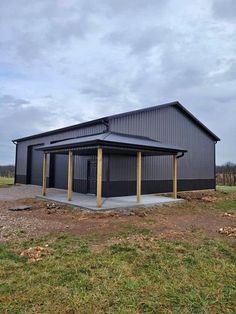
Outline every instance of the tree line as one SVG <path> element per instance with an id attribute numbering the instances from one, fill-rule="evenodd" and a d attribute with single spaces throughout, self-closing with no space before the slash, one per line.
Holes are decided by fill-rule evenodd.
<path id="1" fill-rule="evenodd" d="M 227 173 L 236 174 L 236 163 L 230 162 L 228 162 L 220 166 L 217 166 L 216 168 L 216 172 L 219 173 Z"/>
<path id="2" fill-rule="evenodd" d="M 2 165 L 4 166 L 0 166 L 0 176 L 3 177 L 14 177 L 15 168 L 14 165 Z"/>

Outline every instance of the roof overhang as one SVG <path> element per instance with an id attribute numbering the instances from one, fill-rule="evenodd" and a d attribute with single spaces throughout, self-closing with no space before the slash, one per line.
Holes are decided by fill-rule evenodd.
<path id="1" fill-rule="evenodd" d="M 188 151 L 185 149 L 171 145 L 166 144 L 144 137 L 131 136 L 126 134 L 122 134 L 109 132 L 105 132 L 99 134 L 71 139 L 69 140 L 61 141 L 53 144 L 42 146 L 37 149 L 46 153 L 67 154 L 69 150 L 73 150 L 75 154 L 80 155 L 86 155 L 95 154 L 97 148 L 103 148 L 105 153 L 119 154 L 126 155 L 135 155 L 137 151 L 141 151 L 145 155 L 176 155 L 179 153 L 184 153 Z"/>

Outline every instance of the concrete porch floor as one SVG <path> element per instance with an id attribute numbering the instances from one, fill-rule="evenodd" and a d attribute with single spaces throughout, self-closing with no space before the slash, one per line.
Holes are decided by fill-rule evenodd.
<path id="1" fill-rule="evenodd" d="M 136 195 L 130 196 L 113 197 L 107 198 L 102 198 L 102 207 L 97 209 L 96 202 L 96 196 L 88 194 L 82 194 L 73 192 L 72 201 L 67 201 L 67 191 L 61 190 L 63 192 L 55 194 L 49 188 L 47 191 L 47 195 L 45 196 L 38 195 L 37 197 L 47 200 L 55 202 L 63 203 L 68 205 L 80 207 L 86 209 L 98 211 L 108 210 L 112 209 L 123 208 L 132 208 L 144 206 L 144 207 L 149 206 L 180 202 L 184 200 L 180 199 L 173 199 L 173 198 L 156 195 L 151 194 L 147 195 L 142 195 L 140 203 L 136 202 Z"/>

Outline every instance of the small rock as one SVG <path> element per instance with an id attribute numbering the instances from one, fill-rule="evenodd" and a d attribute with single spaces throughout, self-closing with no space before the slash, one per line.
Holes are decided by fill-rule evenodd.
<path id="1" fill-rule="evenodd" d="M 147 215 L 147 213 L 145 212 L 141 212 L 137 211 L 136 213 L 135 211 L 135 215 L 139 217 L 146 217 Z"/>
<path id="2" fill-rule="evenodd" d="M 228 217 L 232 217 L 233 215 L 229 213 L 226 212 L 222 215 Z"/>
<path id="3" fill-rule="evenodd" d="M 18 211 L 31 210 L 32 208 L 32 206 L 21 205 L 19 206 L 15 206 L 8 209 L 8 210 L 13 211 Z"/>
<path id="4" fill-rule="evenodd" d="M 60 206 L 58 204 L 52 203 L 47 203 L 46 205 L 47 209 L 60 209 Z"/>

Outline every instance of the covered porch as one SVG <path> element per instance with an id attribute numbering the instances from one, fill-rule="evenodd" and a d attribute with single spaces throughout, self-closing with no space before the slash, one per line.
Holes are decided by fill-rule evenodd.
<path id="1" fill-rule="evenodd" d="M 157 203 L 166 203 L 177 200 L 177 162 L 178 158 L 182 157 L 186 151 L 185 149 L 159 142 L 146 137 L 136 136 L 110 132 L 105 132 L 97 134 L 65 140 L 38 148 L 38 150 L 43 151 L 43 174 L 42 195 L 44 198 L 90 209 L 107 209 L 123 207 L 132 207 L 142 205 L 153 205 Z M 125 156 L 136 156 L 136 196 L 131 196 L 102 198 L 102 176 L 103 156 L 106 154 L 117 154 Z M 164 156 L 172 156 L 172 192 L 172 198 L 167 198 L 154 195 L 141 195 L 142 183 L 142 159 L 146 156 Z M 73 181 L 73 157 L 76 155 L 96 155 L 97 164 L 96 171 L 96 197 L 93 195 L 76 193 L 72 191 Z M 47 195 L 47 159 L 49 153 L 64 154 L 68 155 L 68 183 L 67 194 L 63 193 L 58 195 Z"/>

